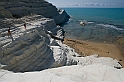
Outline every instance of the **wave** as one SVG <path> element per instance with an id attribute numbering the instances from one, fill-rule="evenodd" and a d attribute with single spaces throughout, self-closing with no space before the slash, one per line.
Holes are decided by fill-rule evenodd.
<path id="1" fill-rule="evenodd" d="M 96 25 L 107 27 L 115 29 L 121 31 L 123 31 L 124 29 L 120 28 L 115 27 L 117 26 L 106 24 L 98 24 Z"/>
<path id="2" fill-rule="evenodd" d="M 88 22 L 88 24 L 91 24 L 95 22 L 93 22 Z"/>
<path id="3" fill-rule="evenodd" d="M 81 21 L 86 22 L 89 24 L 91 24 L 95 22 L 84 20 L 78 20 L 78 22 L 83 22 Z"/>

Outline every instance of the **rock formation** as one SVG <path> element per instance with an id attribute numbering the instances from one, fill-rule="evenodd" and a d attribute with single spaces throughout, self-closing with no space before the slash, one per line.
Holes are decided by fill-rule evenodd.
<path id="1" fill-rule="evenodd" d="M 7 66 L 3 67 L 3 69 L 5 69 L 16 72 L 36 71 L 38 71 L 49 68 L 67 65 L 71 65 L 76 64 L 78 63 L 76 61 L 72 59 L 70 60 L 67 56 L 68 53 L 65 53 L 66 49 L 61 47 L 59 47 L 56 49 L 55 45 L 59 46 L 59 44 L 54 40 L 55 38 L 53 37 L 57 37 L 57 39 L 56 40 L 60 38 L 63 39 L 63 31 L 61 27 L 56 27 L 56 24 L 53 19 L 45 18 L 43 16 L 39 15 L 34 15 L 30 16 L 27 16 L 19 19 L 15 19 L 1 20 L 1 24 L 0 27 L 5 27 L 0 29 L 1 33 L 0 42 L 1 47 L 0 48 L 0 63 Z M 9 26 L 11 29 L 12 38 L 10 37 L 9 39 L 7 36 L 7 30 Z M 59 49 L 60 53 L 57 51 L 59 54 L 52 52 Z M 25 22 L 26 24 L 26 30 L 23 25 Z M 58 40 L 60 43 L 62 42 Z M 59 57 L 59 61 L 58 59 Z M 52 37 L 54 38 L 51 38 Z"/>
<path id="2" fill-rule="evenodd" d="M 48 1 L 40 0 L 1 0 L 0 3 L 0 7 L 4 7 L 2 8 L 6 9 L 6 11 L 11 13 L 13 15 L 11 16 L 11 15 L 8 17 L 12 17 L 12 16 L 18 18 L 28 15 L 33 14 L 43 15 L 44 17 L 54 19 L 57 25 L 58 24 L 62 24 L 68 21 L 70 17 L 64 10 L 58 9 L 50 3 L 46 2 Z M 7 16 L 2 15 L 5 17 Z M 7 14 L 6 12 L 5 14 Z"/>

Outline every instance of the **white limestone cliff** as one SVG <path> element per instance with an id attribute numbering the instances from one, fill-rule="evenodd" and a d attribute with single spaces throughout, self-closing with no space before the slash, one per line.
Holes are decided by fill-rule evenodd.
<path id="1" fill-rule="evenodd" d="M 62 30 L 61 29 L 63 28 L 57 27 L 54 21 L 54 20 L 46 18 L 42 17 L 44 16 L 36 15 L 32 15 L 34 16 L 30 16 L 19 19 L 11 19 L 11 23 L 12 21 L 14 25 L 13 26 L 9 25 L 11 26 L 12 38 L 8 38 L 7 35 L 7 28 L 1 29 L 2 34 L 1 32 L 0 42 L 1 46 L 0 55 L 0 63 L 1 63 L 7 66 L 3 67 L 5 69 L 16 72 L 34 71 L 37 71 L 54 67 L 58 67 L 61 63 L 61 66 L 68 65 L 66 64 L 67 58 L 67 53 L 64 53 L 64 49 L 62 54 L 61 52 L 59 55 L 60 56 L 64 56 L 62 57 L 59 60 L 55 61 L 57 60 L 53 57 L 56 55 L 51 48 L 53 42 L 59 45 L 56 41 L 54 42 L 52 40 L 50 44 L 50 40 L 52 36 L 56 37 L 57 33 L 59 33 L 59 35 L 58 37 L 59 39 L 59 36 L 63 36 Z M 25 30 L 23 24 L 23 22 L 26 22 L 27 26 Z M 3 20 L 4 23 L 10 22 L 10 20 Z M 76 61 L 75 61 L 70 64 L 70 65 L 75 64 Z M 65 58 L 63 62 L 61 59 L 62 59 Z M 49 32 L 51 31 L 51 35 Z M 62 40 L 63 38 L 60 37 Z M 53 30 L 54 33 L 52 33 Z M 60 32 L 56 32 L 58 31 Z M 4 24 L 3 25 L 4 27 Z"/>
<path id="2" fill-rule="evenodd" d="M 53 16 L 49 18 L 47 18 L 43 15 L 39 15 L 33 14 L 29 16 L 25 16 L 21 18 L 16 19 L 10 18 L 12 19 L 0 19 L 0 82 L 59 82 L 92 82 L 124 82 L 124 68 L 119 64 L 117 60 L 109 57 L 99 57 L 96 54 L 91 56 L 83 57 L 76 53 L 75 50 L 64 44 L 62 42 L 64 38 L 64 31 L 60 26 L 56 26 L 57 22 L 57 20 L 61 19 L 58 23 L 69 20 L 66 14 L 65 15 L 65 11 L 61 10 L 60 9 L 57 13 L 55 9 L 55 11 L 49 10 L 49 14 L 47 15 L 45 10 L 43 11 L 39 11 L 40 8 L 47 9 L 50 9 L 47 7 L 54 7 L 53 9 L 56 8 L 55 7 L 48 3 L 43 0 L 24 0 L 20 0 L 20 4 L 19 2 L 18 5 L 14 5 L 19 1 L 15 0 L 5 0 L 5 2 L 0 4 L 0 5 L 4 5 L 4 8 L 1 9 L 5 11 L 5 13 L 8 12 L 8 16 L 12 17 L 11 16 L 11 15 L 12 14 L 7 11 L 11 11 L 20 15 L 21 17 L 22 13 L 20 11 L 16 12 L 14 12 L 18 9 L 14 8 L 18 6 L 19 9 L 23 11 L 22 5 L 24 5 L 25 9 L 27 8 L 24 15 L 27 15 L 31 12 L 27 12 L 27 10 L 31 10 L 29 7 L 33 8 L 37 6 L 39 9 L 37 9 L 37 8 L 33 10 L 34 12 L 44 12 L 46 16 Z M 7 30 L 9 26 L 11 30 L 12 37 L 8 37 L 7 34 Z M 41 8 L 42 4 L 36 5 L 37 3 L 43 3 Z M 25 29 L 23 24 L 26 24 L 26 29 Z M 7 16 L 5 15 L 0 15 L 2 17 Z M 5 4 L 5 3 L 10 5 L 5 6 Z M 12 4 L 11 1 L 15 1 Z M 6 2 L 6 1 L 10 1 L 11 2 Z M 55 19 L 50 19 L 50 18 L 54 18 Z"/>

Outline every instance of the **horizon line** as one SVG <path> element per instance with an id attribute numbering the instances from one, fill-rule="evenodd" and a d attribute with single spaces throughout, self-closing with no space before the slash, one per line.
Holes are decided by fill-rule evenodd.
<path id="1" fill-rule="evenodd" d="M 120 8 L 124 9 L 124 7 L 56 7 L 59 8 Z"/>

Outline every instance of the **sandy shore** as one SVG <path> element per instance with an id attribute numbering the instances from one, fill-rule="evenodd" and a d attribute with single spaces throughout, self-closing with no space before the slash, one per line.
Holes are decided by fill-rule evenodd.
<path id="1" fill-rule="evenodd" d="M 75 49 L 77 53 L 81 54 L 82 56 L 86 56 L 96 54 L 100 56 L 101 57 L 111 57 L 118 60 L 123 67 L 124 67 L 124 57 L 121 52 L 122 51 L 118 48 L 119 47 L 114 44 L 101 43 L 89 42 L 90 41 L 75 40 L 65 38 L 64 43 L 65 44 L 69 46 L 70 46 L 70 47 Z"/>

